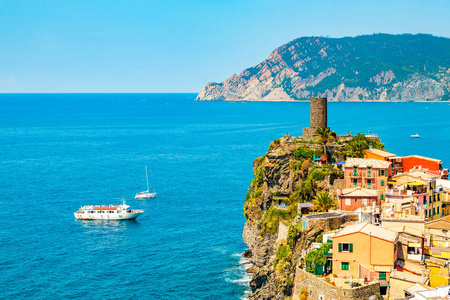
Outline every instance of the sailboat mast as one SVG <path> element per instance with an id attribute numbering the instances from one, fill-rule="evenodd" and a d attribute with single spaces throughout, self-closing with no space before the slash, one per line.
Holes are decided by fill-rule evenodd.
<path id="1" fill-rule="evenodd" d="M 147 191 L 149 191 L 149 187 L 148 178 L 147 166 L 145 166 L 146 173 L 147 185 Z"/>

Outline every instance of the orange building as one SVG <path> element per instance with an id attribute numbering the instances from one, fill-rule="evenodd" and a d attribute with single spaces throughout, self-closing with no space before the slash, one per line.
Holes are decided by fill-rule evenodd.
<path id="1" fill-rule="evenodd" d="M 370 282 L 374 280 L 380 281 L 380 285 L 386 287 L 388 286 L 389 275 L 391 270 L 395 268 L 395 262 L 397 258 L 397 249 L 398 233 L 384 228 L 367 223 L 359 223 L 361 224 L 349 225 L 332 237 L 333 274 L 346 275 L 350 275 L 354 278 L 366 279 Z"/>
<path id="2" fill-rule="evenodd" d="M 417 155 L 413 155 L 409 156 L 403 157 L 402 161 L 403 167 L 404 172 L 409 172 L 413 170 L 413 169 L 426 170 L 433 173 L 434 174 L 439 175 L 441 174 L 442 166 L 442 161 L 437 159 L 430 158 Z"/>
<path id="3" fill-rule="evenodd" d="M 389 161 L 389 158 L 396 157 L 398 156 L 396 155 L 383 150 L 375 149 L 368 149 L 364 151 L 364 158 L 372 158 L 387 161 Z"/>
<path id="4" fill-rule="evenodd" d="M 391 166 L 392 170 L 392 174 L 396 174 L 400 172 L 403 172 L 402 157 L 400 157 L 395 154 L 390 153 L 386 151 L 377 149 L 368 149 L 364 151 L 364 158 L 370 158 L 391 162 L 392 164 Z"/>

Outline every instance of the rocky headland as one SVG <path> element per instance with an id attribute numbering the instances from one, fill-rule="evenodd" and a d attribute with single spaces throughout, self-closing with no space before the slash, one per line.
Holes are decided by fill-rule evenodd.
<path id="1" fill-rule="evenodd" d="M 371 146 L 377 148 L 384 148 L 378 139 L 369 138 L 361 134 L 355 136 L 338 136 L 334 142 L 325 146 L 312 140 L 306 140 L 300 137 L 292 137 L 286 136 L 271 142 L 267 154 L 256 159 L 253 163 L 253 168 L 254 177 L 249 188 L 244 205 L 244 213 L 246 220 L 243 232 L 243 239 L 249 248 L 246 255 L 252 257 L 252 267 L 253 277 L 250 283 L 251 291 L 249 299 L 285 299 L 293 296 L 299 257 L 305 254 L 313 242 L 321 238 L 324 229 L 319 226 L 303 230 L 299 219 L 301 215 L 298 204 L 303 203 L 312 203 L 315 196 L 323 191 L 333 195 L 336 190 L 343 187 L 343 172 L 333 164 L 348 156 L 359 156 L 362 150 Z M 323 156 L 325 149 L 328 157 L 327 163 L 314 162 L 312 158 Z"/>
<path id="2" fill-rule="evenodd" d="M 270 101 L 303 100 L 321 93 L 332 101 L 439 101 L 450 100 L 450 39 L 424 34 L 406 34 L 400 35 L 376 34 L 353 37 L 336 38 L 316 37 L 303 37 L 292 41 L 274 50 L 267 59 L 255 66 L 242 71 L 239 75 L 235 74 L 221 83 L 209 82 L 197 96 L 197 100 Z"/>

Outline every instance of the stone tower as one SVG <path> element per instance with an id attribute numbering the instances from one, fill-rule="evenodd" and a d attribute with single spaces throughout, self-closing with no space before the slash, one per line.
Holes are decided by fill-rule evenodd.
<path id="1" fill-rule="evenodd" d="M 313 139 L 313 135 L 317 128 L 322 128 L 327 127 L 327 97 L 323 97 L 319 96 L 320 97 L 310 97 L 310 127 L 303 129 L 303 138 L 308 140 Z"/>

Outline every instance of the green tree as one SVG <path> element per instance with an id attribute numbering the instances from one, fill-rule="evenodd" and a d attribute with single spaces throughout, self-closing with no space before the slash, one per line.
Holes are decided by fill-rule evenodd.
<path id="1" fill-rule="evenodd" d="M 375 140 L 371 139 L 367 137 L 363 134 L 359 133 L 355 136 L 346 144 L 345 149 L 343 153 L 345 157 L 354 157 L 363 158 L 364 156 L 364 150 L 366 150 L 370 148 L 371 147 L 378 149 L 383 150 L 384 146 L 385 145 Z"/>
<path id="2" fill-rule="evenodd" d="M 317 128 L 314 134 L 315 137 L 317 137 L 317 139 L 316 141 L 321 144 L 323 144 L 324 150 L 324 155 L 327 156 L 327 144 L 329 144 L 336 139 L 336 133 L 328 128 L 326 127 L 322 127 L 324 128 Z"/>
<path id="3" fill-rule="evenodd" d="M 320 192 L 314 197 L 312 202 L 314 206 L 314 209 L 320 212 L 326 212 L 331 208 L 336 206 L 337 202 L 335 198 L 331 195 L 330 195 L 328 191 L 324 190 Z"/>

